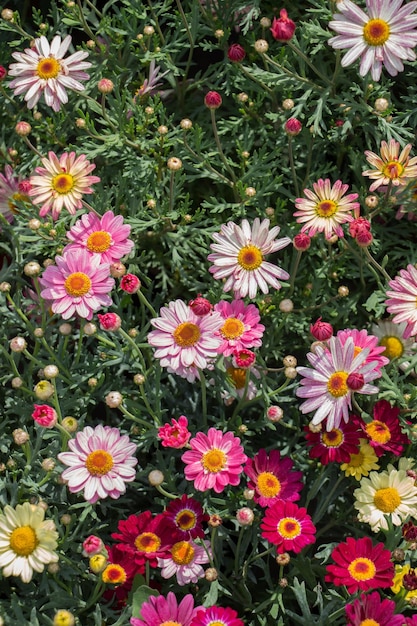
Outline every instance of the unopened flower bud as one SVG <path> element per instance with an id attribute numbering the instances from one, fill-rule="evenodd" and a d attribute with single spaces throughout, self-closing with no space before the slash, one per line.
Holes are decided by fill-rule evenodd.
<path id="1" fill-rule="evenodd" d="M 221 39 L 224 35 L 224 31 L 221 29 L 217 29 L 214 33 L 214 34 L 217 39 Z"/>
<path id="2" fill-rule="evenodd" d="M 57 563 L 51 563 L 47 566 L 47 570 L 50 574 L 55 575 L 59 572 L 60 568 L 59 564 Z M 0 625 L 1 626 L 1 623 Z"/>
<path id="3" fill-rule="evenodd" d="M 218 573 L 216 569 L 212 567 L 210 567 L 205 570 L 205 578 L 208 582 L 212 582 L 218 579 Z"/>
<path id="4" fill-rule="evenodd" d="M 243 103 L 248 101 L 249 97 L 245 92 L 242 92 L 238 94 L 237 99 L 241 102 Z"/>
<path id="5" fill-rule="evenodd" d="M 36 218 L 32 218 L 28 223 L 28 227 L 32 230 L 38 230 L 41 226 L 42 225 L 40 220 Z"/>
<path id="6" fill-rule="evenodd" d="M 95 535 L 89 535 L 84 541 L 82 545 L 83 549 L 82 554 L 86 557 L 91 557 L 102 552 L 104 549 L 104 544 L 101 538 Z"/>
<path id="7" fill-rule="evenodd" d="M 129 273 L 124 275 L 120 282 L 120 288 L 124 291 L 130 294 L 135 294 L 141 287 L 141 282 L 139 278 L 133 274 Z"/>
<path id="8" fill-rule="evenodd" d="M 298 233 L 298 234 L 294 236 L 293 241 L 294 248 L 299 251 L 305 251 L 309 249 L 311 245 L 311 237 L 305 233 Z"/>
<path id="9" fill-rule="evenodd" d="M 192 124 L 193 125 L 191 120 L 187 118 L 185 118 L 180 121 L 180 127 L 184 130 L 188 130 L 192 128 Z"/>
<path id="10" fill-rule="evenodd" d="M 404 550 L 400 548 L 397 548 L 392 551 L 392 560 L 395 562 L 400 562 L 404 561 L 405 557 L 405 552 Z"/>
<path id="11" fill-rule="evenodd" d="M 389 101 L 385 98 L 377 98 L 375 101 L 374 107 L 377 112 L 385 112 L 389 107 Z"/>
<path id="12" fill-rule="evenodd" d="M 243 491 L 243 497 L 247 500 L 253 500 L 253 499 L 255 495 L 255 490 L 247 488 L 246 487 Z"/>
<path id="13" fill-rule="evenodd" d="M 49 381 L 45 380 L 40 380 L 34 388 L 34 392 L 37 398 L 42 400 L 46 400 L 50 398 L 54 393 L 54 387 Z"/>
<path id="14" fill-rule="evenodd" d="M 267 52 L 269 48 L 269 46 L 268 42 L 264 39 L 259 39 L 255 42 L 254 47 L 255 51 L 261 54 L 263 54 Z"/>
<path id="15" fill-rule="evenodd" d="M 138 385 L 143 385 L 146 379 L 145 378 L 142 374 L 135 374 L 133 378 L 134 383 Z"/>
<path id="16" fill-rule="evenodd" d="M 159 470 L 153 470 L 149 473 L 148 478 L 148 480 L 150 485 L 155 487 L 160 485 L 164 482 L 165 478 L 163 473 Z"/>
<path id="17" fill-rule="evenodd" d="M 11 288 L 11 284 L 5 281 L 2 281 L 0 284 L 0 292 L 5 293 L 6 293 L 10 292 Z"/>
<path id="18" fill-rule="evenodd" d="M 53 626 L 74 626 L 75 622 L 75 618 L 73 614 L 68 611 L 64 609 L 59 609 L 55 615 L 53 621 Z"/>
<path id="19" fill-rule="evenodd" d="M 7 71 L 4 67 L 0 65 L 0 83 L 7 75 Z"/>
<path id="20" fill-rule="evenodd" d="M 243 507 L 236 512 L 236 519 L 239 525 L 242 526 L 248 526 L 252 524 L 254 520 L 254 513 L 252 509 L 248 507 Z"/>
<path id="21" fill-rule="evenodd" d="M 11 381 L 11 384 L 14 389 L 18 389 L 23 386 L 24 381 L 19 377 L 13 377 Z"/>
<path id="22" fill-rule="evenodd" d="M 260 20 L 260 25 L 264 28 L 269 28 L 271 25 L 271 20 L 267 17 L 262 17 Z"/>
<path id="23" fill-rule="evenodd" d="M 296 26 L 294 22 L 288 17 L 288 12 L 284 9 L 280 9 L 280 18 L 274 18 L 272 23 L 271 32 L 274 39 L 281 42 L 285 42 L 291 40 L 294 34 Z"/>
<path id="24" fill-rule="evenodd" d="M 87 322 L 84 326 L 83 328 L 84 332 L 87 336 L 91 336 L 95 334 L 97 331 L 97 327 L 94 323 L 90 322 Z"/>
<path id="25" fill-rule="evenodd" d="M 18 445 L 23 445 L 29 441 L 29 435 L 27 432 L 20 428 L 13 430 L 12 434 L 14 442 Z"/>
<path id="26" fill-rule="evenodd" d="M 27 122 L 23 121 L 21 121 L 16 124 L 15 128 L 15 132 L 20 136 L 24 137 L 28 135 L 29 135 L 32 130 L 32 129 L 31 125 Z"/>
<path id="27" fill-rule="evenodd" d="M 297 372 L 296 368 L 292 367 L 286 367 L 284 370 L 284 374 L 286 378 L 291 379 L 295 379 L 297 376 Z"/>
<path id="28" fill-rule="evenodd" d="M 176 157 L 172 157 L 168 159 L 167 164 L 168 169 L 172 171 L 177 171 L 181 169 L 182 167 L 182 160 Z"/>
<path id="29" fill-rule="evenodd" d="M 13 11 L 11 9 L 7 8 L 6 8 L 1 11 L 1 17 L 6 21 L 13 21 L 14 17 Z"/>
<path id="30" fill-rule="evenodd" d="M 253 187 L 246 187 L 245 190 L 245 195 L 248 197 L 254 197 L 256 194 L 256 189 Z"/>
<path id="31" fill-rule="evenodd" d="M 289 299 L 283 299 L 279 304 L 279 309 L 280 311 L 285 313 L 289 313 L 293 310 L 294 306 L 293 300 Z"/>
<path id="32" fill-rule="evenodd" d="M 97 86 L 100 93 L 104 94 L 108 94 L 112 92 L 114 88 L 114 83 L 109 79 L 103 78 L 98 82 Z"/>
<path id="33" fill-rule="evenodd" d="M 346 380 L 346 385 L 347 383 L 348 388 L 354 391 L 361 389 L 364 385 L 365 383 L 364 377 L 361 373 L 357 372 L 353 372 L 351 373 L 350 373 Z"/>
<path id="34" fill-rule="evenodd" d="M 27 347 L 27 343 L 26 341 L 23 337 L 17 336 L 15 337 L 9 341 L 9 344 L 11 351 L 16 353 L 23 352 Z"/>
<path id="35" fill-rule="evenodd" d="M 276 560 L 277 564 L 281 566 L 285 566 L 289 564 L 291 559 L 290 555 L 286 552 L 277 555 Z"/>
<path id="36" fill-rule="evenodd" d="M 239 44 L 235 43 L 230 46 L 228 50 L 227 55 L 228 59 L 233 62 L 241 62 L 245 59 L 246 53 L 243 47 Z"/>
<path id="37" fill-rule="evenodd" d="M 294 136 L 298 135 L 301 131 L 302 129 L 302 125 L 300 121 L 296 118 L 289 118 L 286 122 L 284 126 L 285 132 L 290 136 Z"/>
<path id="38" fill-rule="evenodd" d="M 327 322 L 321 322 L 322 318 L 320 316 L 315 323 L 310 326 L 310 332 L 316 340 L 321 342 L 326 341 L 332 337 L 333 333 L 333 328 L 331 324 Z"/>
<path id="39" fill-rule="evenodd" d="M 63 418 L 62 422 L 62 426 L 67 432 L 72 433 L 76 432 L 78 428 L 78 422 L 75 417 L 69 416 L 67 416 Z"/>
<path id="40" fill-rule="evenodd" d="M 61 335 L 66 336 L 70 335 L 72 331 L 72 327 L 71 324 L 67 323 L 62 323 L 59 327 L 58 329 Z"/>
<path id="41" fill-rule="evenodd" d="M 166 135 L 169 131 L 168 127 L 165 125 L 160 125 L 157 130 L 160 135 Z"/>
<path id="42" fill-rule="evenodd" d="M 57 366 L 53 364 L 51 364 L 45 366 L 43 372 L 44 370 L 44 374 L 45 378 L 50 379 L 56 378 L 59 374 L 59 370 Z"/>
<path id="43" fill-rule="evenodd" d="M 379 198 L 375 195 L 374 194 L 367 196 L 365 199 L 365 203 L 368 208 L 375 208 L 377 207 L 379 203 Z"/>
<path id="44" fill-rule="evenodd" d="M 105 400 L 106 404 L 111 408 L 117 408 L 121 405 L 123 401 L 123 397 L 121 393 L 117 391 L 114 391 L 110 392 L 106 395 Z"/>
<path id="45" fill-rule="evenodd" d="M 210 313 L 213 309 L 213 305 L 205 298 L 201 294 L 197 294 L 199 295 L 194 299 L 189 301 L 189 305 L 192 310 L 194 314 L 200 317 L 204 316 Z"/>
<path id="46" fill-rule="evenodd" d="M 218 92 L 214 91 L 209 91 L 205 96 L 204 100 L 204 104 L 205 104 L 207 108 L 215 110 L 216 109 L 220 107 L 222 103 L 222 98 L 220 94 Z"/>
<path id="47" fill-rule="evenodd" d="M 285 110 L 290 110 L 294 108 L 295 104 L 293 100 L 289 98 L 286 98 L 282 103 L 282 108 Z"/>
<path id="48" fill-rule="evenodd" d="M 284 414 L 282 408 L 276 405 L 275 405 L 268 407 L 268 408 L 266 412 L 267 419 L 272 422 L 279 422 L 282 418 Z"/>
<path id="49" fill-rule="evenodd" d="M 86 127 L 86 120 L 82 118 L 77 118 L 75 121 L 75 126 L 76 124 L 77 128 L 82 129 Z"/>
<path id="50" fill-rule="evenodd" d="M 295 356 L 291 355 L 286 355 L 283 360 L 283 363 L 284 367 L 296 367 L 297 365 L 297 360 Z"/>
<path id="51" fill-rule="evenodd" d="M 88 379 L 87 383 L 89 387 L 93 389 L 97 386 L 98 382 L 98 380 L 96 377 L 92 377 Z"/>
<path id="52" fill-rule="evenodd" d="M 349 294 L 349 290 L 347 286 L 340 286 L 338 289 L 338 295 L 341 297 L 347 297 Z"/>
<path id="53" fill-rule="evenodd" d="M 123 277 L 126 273 L 126 267 L 123 263 L 119 262 L 115 262 L 110 265 L 110 275 L 114 278 L 119 278 Z"/>
<path id="54" fill-rule="evenodd" d="M 373 236 L 371 232 L 365 229 L 358 231 L 356 238 L 356 241 L 357 245 L 364 248 L 369 246 L 372 244 L 373 240 Z"/>
<path id="55" fill-rule="evenodd" d="M 144 35 L 149 36 L 153 35 L 155 32 L 155 30 L 153 26 L 152 25 L 148 25 L 144 27 L 143 32 Z"/>
<path id="56" fill-rule="evenodd" d="M 122 321 L 120 316 L 116 313 L 108 312 L 110 313 L 100 314 L 97 315 L 100 325 L 101 330 L 114 332 L 120 329 Z"/>
<path id="57" fill-rule="evenodd" d="M 214 528 L 220 526 L 222 523 L 222 519 L 219 515 L 215 514 L 211 515 L 208 521 L 209 526 L 213 527 Z"/>
<path id="58" fill-rule="evenodd" d="M 108 562 L 106 557 L 102 554 L 97 554 L 93 556 L 92 556 L 89 561 L 89 566 L 92 572 L 96 574 L 98 574 L 104 570 L 107 565 Z"/>
<path id="59" fill-rule="evenodd" d="M 42 469 L 47 472 L 53 471 L 53 468 L 54 470 L 56 464 L 54 459 L 52 458 L 47 458 L 43 460 L 41 464 Z"/>

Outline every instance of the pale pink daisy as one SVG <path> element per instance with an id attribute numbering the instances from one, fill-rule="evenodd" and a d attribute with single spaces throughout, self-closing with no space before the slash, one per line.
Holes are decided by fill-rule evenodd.
<path id="1" fill-rule="evenodd" d="M 26 92 L 25 100 L 29 109 L 34 108 L 43 93 L 46 104 L 55 111 L 59 111 L 61 105 L 68 102 L 67 88 L 76 91 L 84 91 L 84 86 L 80 83 L 90 77 L 83 71 L 92 65 L 83 60 L 89 56 L 87 51 L 79 51 L 63 59 L 71 43 L 71 36 L 67 35 L 61 42 L 61 36 L 56 35 L 50 44 L 44 36 L 35 39 L 33 48 L 27 48 L 23 53 L 15 52 L 11 54 L 18 62 L 10 65 L 9 75 L 16 77 L 9 85 L 16 95 L 20 95 Z"/>
<path id="2" fill-rule="evenodd" d="M 28 194 L 34 198 L 33 203 L 42 205 L 39 213 L 42 218 L 52 209 L 52 219 L 58 219 L 60 212 L 65 207 L 72 216 L 83 206 L 82 199 L 83 194 L 92 194 L 93 190 L 90 185 L 100 182 L 100 178 L 89 174 L 97 167 L 88 161 L 85 155 L 76 156 L 75 152 L 63 153 L 60 158 L 51 150 L 46 158 L 41 159 L 44 167 L 38 167 L 34 170 L 38 175 L 31 176 L 30 180 L 32 188 Z"/>
<path id="3" fill-rule="evenodd" d="M 220 313 L 224 323 L 216 334 L 223 340 L 218 350 L 219 354 L 224 354 L 224 356 L 229 356 L 241 350 L 253 347 L 258 347 L 262 345 L 262 336 L 266 326 L 259 323 L 260 319 L 259 309 L 253 304 L 245 305 L 243 301 L 239 299 L 231 302 L 221 301 L 214 306 L 214 310 Z"/>
<path id="4" fill-rule="evenodd" d="M 313 186 L 314 192 L 308 189 L 304 189 L 305 198 L 296 198 L 295 205 L 298 210 L 294 214 L 298 223 L 302 224 L 301 233 L 306 232 L 310 237 L 314 236 L 317 232 L 324 232 L 326 239 L 330 239 L 335 234 L 339 237 L 343 237 L 344 233 L 341 224 L 353 221 L 352 211 L 356 211 L 360 208 L 360 204 L 354 201 L 358 198 L 358 193 L 353 193 L 343 197 L 349 186 L 338 179 L 332 186 L 329 179 L 319 179 Z"/>
<path id="5" fill-rule="evenodd" d="M 99 255 L 94 255 L 85 250 L 69 251 L 62 256 L 55 257 L 56 265 L 51 265 L 47 267 L 39 281 L 42 287 L 41 296 L 50 303 L 53 312 L 61 315 L 63 319 L 67 319 L 76 314 L 80 317 L 91 321 L 94 312 L 103 307 L 112 305 L 111 297 L 107 294 L 112 290 L 115 280 L 109 276 L 109 264 L 102 264 Z"/>
<path id="6" fill-rule="evenodd" d="M 195 315 L 190 306 L 178 299 L 169 303 L 167 307 L 162 307 L 160 311 L 160 317 L 151 320 L 151 324 L 157 329 L 148 333 L 148 343 L 156 349 L 154 356 L 160 360 L 162 367 L 166 367 L 183 377 L 188 377 L 189 372 L 193 380 L 197 373 L 197 369 L 204 369 L 208 367 L 209 361 L 216 358 L 221 341 L 216 335 L 223 321 L 219 313 L 214 312 L 203 317 Z"/>
<path id="7" fill-rule="evenodd" d="M 179 603 L 174 593 L 170 591 L 165 598 L 163 595 L 151 596 L 144 602 L 140 605 L 140 612 L 141 618 L 133 617 L 129 620 L 132 626 L 168 626 L 169 624 L 179 626 L 189 626 L 197 613 L 203 607 L 194 605 L 194 598 L 192 594 L 187 594 Z"/>
<path id="8" fill-rule="evenodd" d="M 216 493 L 221 493 L 228 484 L 235 486 L 239 484 L 243 466 L 247 459 L 239 438 L 234 436 L 231 432 L 224 433 L 220 430 L 211 427 L 207 434 L 200 432 L 189 441 L 191 450 L 184 453 L 181 458 L 186 465 L 184 471 L 186 480 L 194 481 L 194 487 L 199 491 L 205 491 L 213 488 Z"/>
<path id="9" fill-rule="evenodd" d="M 342 67 L 348 66 L 360 58 L 360 75 L 365 76 L 370 70 L 373 81 L 379 81 L 383 65 L 392 77 L 404 70 L 402 60 L 414 60 L 416 55 L 413 49 L 417 44 L 417 32 L 414 28 L 417 24 L 417 16 L 413 13 L 417 7 L 417 3 L 413 1 L 403 5 L 403 0 L 366 0 L 367 13 L 349 0 L 343 0 L 337 3 L 338 12 L 333 16 L 333 20 L 329 22 L 329 27 L 339 34 L 329 40 L 329 44 L 335 49 L 348 49 L 341 62 Z"/>
<path id="10" fill-rule="evenodd" d="M 5 165 L 4 174 L 0 173 L 0 213 L 10 224 L 13 220 L 13 216 L 17 211 L 16 202 L 21 201 L 25 202 L 30 201 L 24 188 L 26 185 L 28 188 L 27 181 L 20 181 L 19 177 L 15 175 L 13 168 L 9 165 Z"/>
<path id="11" fill-rule="evenodd" d="M 214 233 L 212 236 L 216 243 L 209 245 L 214 252 L 208 256 L 208 260 L 215 264 L 208 269 L 215 279 L 221 280 L 227 278 L 222 288 L 226 292 L 233 290 L 235 298 L 243 298 L 247 296 L 254 299 L 259 288 L 266 295 L 269 290 L 269 285 L 278 290 L 282 287 L 278 279 L 285 280 L 289 278 L 289 274 L 279 267 L 264 260 L 265 256 L 282 249 L 291 243 L 291 239 L 287 237 L 276 240 L 281 228 L 276 226 L 269 230 L 270 221 L 266 218 L 261 222 L 259 218 L 255 218 L 252 227 L 246 219 L 242 220 L 241 227 L 231 221 L 222 225 L 219 233 Z"/>
<path id="12" fill-rule="evenodd" d="M 138 461 L 133 455 L 138 447 L 131 441 L 127 435 L 121 435 L 119 429 L 108 426 L 99 425 L 94 428 L 88 426 L 76 434 L 74 439 L 69 440 L 68 445 L 70 452 L 63 452 L 58 454 L 58 458 L 63 464 L 68 466 L 62 474 L 62 479 L 66 481 L 71 494 L 83 491 L 83 495 L 86 501 L 94 503 L 109 496 L 115 500 L 127 491 L 125 483 L 134 481 L 136 474 L 135 467 Z"/>
<path id="13" fill-rule="evenodd" d="M 181 586 L 187 585 L 191 583 L 197 583 L 199 578 L 203 578 L 205 573 L 202 565 L 209 563 L 212 554 L 209 540 L 201 540 L 204 545 L 198 544 L 191 540 L 188 541 L 184 540 L 173 544 L 171 549 L 169 558 L 158 558 L 158 565 L 161 569 L 161 575 L 165 580 L 175 575 L 178 583 Z"/>
<path id="14" fill-rule="evenodd" d="M 372 361 L 376 362 L 375 369 L 379 370 L 381 377 L 381 369 L 389 363 L 389 359 L 381 354 L 385 352 L 385 347 L 380 345 L 379 344 L 379 338 L 373 335 L 369 335 L 365 329 L 360 330 L 354 329 L 345 329 L 337 332 L 337 336 L 339 339 L 342 346 L 344 345 L 349 337 L 352 337 L 354 344 L 354 356 L 360 353 L 365 347 L 369 349 L 368 355 L 363 363 L 367 363 Z"/>
<path id="15" fill-rule="evenodd" d="M 393 322 L 397 324 L 406 323 L 407 325 L 402 337 L 406 338 L 417 336 L 417 309 L 416 305 L 417 299 L 417 270 L 412 264 L 408 264 L 407 269 L 401 269 L 395 279 L 390 281 L 389 284 L 392 290 L 386 292 L 388 298 L 385 302 L 388 312 L 394 315 Z"/>
<path id="16" fill-rule="evenodd" d="M 407 184 L 407 179 L 413 179 L 417 177 L 417 157 L 409 158 L 409 154 L 412 148 L 412 144 L 407 144 L 400 153 L 400 144 L 392 138 L 389 142 L 383 141 L 381 143 L 380 155 L 368 150 L 364 152 L 368 162 L 377 169 L 363 171 L 363 176 L 367 176 L 374 181 L 370 186 L 369 190 L 373 191 L 381 186 L 390 184 L 397 187 Z"/>
<path id="17" fill-rule="evenodd" d="M 122 216 L 115 216 L 112 211 L 107 211 L 101 218 L 93 213 L 83 214 L 66 235 L 71 242 L 65 247 L 64 252 L 69 249 L 73 250 L 78 249 L 87 249 L 92 253 L 99 254 L 103 263 L 111 263 L 120 261 L 121 258 L 130 253 L 134 246 L 134 242 L 128 238 L 131 230 L 130 226 L 125 224 Z"/>
<path id="18" fill-rule="evenodd" d="M 370 348 L 364 348 L 355 356 L 353 337 L 349 337 L 343 345 L 339 337 L 330 337 L 328 350 L 318 346 L 315 353 L 307 353 L 307 359 L 313 367 L 298 367 L 296 371 L 303 376 L 295 395 L 308 399 L 300 405 L 300 409 L 303 414 L 316 411 L 311 422 L 316 425 L 326 419 L 326 430 L 330 431 L 339 427 L 342 419 L 348 423 L 352 400 L 352 393 L 357 392 L 363 394 L 373 394 L 379 392 L 378 388 L 368 383 L 380 376 L 377 360 L 366 363 Z"/>

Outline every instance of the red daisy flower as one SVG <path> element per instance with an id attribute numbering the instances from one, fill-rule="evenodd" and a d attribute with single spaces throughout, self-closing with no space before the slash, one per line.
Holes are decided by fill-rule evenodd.
<path id="1" fill-rule="evenodd" d="M 357 454 L 359 450 L 359 445 L 360 435 L 357 425 L 350 422 L 346 423 L 342 421 L 338 427 L 328 431 L 322 430 L 316 433 L 310 431 L 308 426 L 304 428 L 308 445 L 311 446 L 309 453 L 310 458 L 318 458 L 320 462 L 324 465 L 334 462 L 339 463 L 349 462 L 352 454 Z"/>
<path id="2" fill-rule="evenodd" d="M 399 417 L 400 409 L 397 407 L 391 407 L 390 403 L 383 399 L 376 402 L 374 406 L 373 415 L 374 419 L 367 424 L 358 418 L 358 424 L 368 437 L 369 443 L 373 448 L 378 457 L 382 456 L 385 452 L 391 453 L 397 456 L 401 455 L 405 445 L 410 443 L 408 437 L 402 432 Z"/>
<path id="3" fill-rule="evenodd" d="M 184 494 L 181 498 L 176 499 L 170 502 L 163 514 L 165 515 L 167 523 L 171 525 L 181 537 L 181 540 L 188 540 L 191 538 L 204 537 L 205 533 L 202 527 L 202 523 L 209 520 L 209 515 L 204 513 L 201 504 L 196 500 Z"/>
<path id="4" fill-rule="evenodd" d="M 296 553 L 300 552 L 305 546 L 315 542 L 315 535 L 316 529 L 312 521 L 305 508 L 301 508 L 292 502 L 279 500 L 267 509 L 261 524 L 262 531 L 261 535 L 271 543 L 277 545 L 277 552 L 280 554 L 290 550 Z"/>
<path id="5" fill-rule="evenodd" d="M 212 607 L 198 611 L 194 618 L 192 620 L 190 626 L 244 626 L 244 622 L 238 618 L 237 612 L 228 607 L 222 607 L 212 606 Z"/>
<path id="6" fill-rule="evenodd" d="M 335 547 L 331 555 L 336 564 L 327 565 L 326 569 L 328 573 L 325 577 L 325 581 L 338 585 L 346 585 L 348 593 L 353 594 L 359 590 L 366 591 L 370 589 L 392 587 L 394 575 L 394 566 L 391 560 L 391 552 L 385 548 L 383 543 L 379 543 L 374 546 L 371 539 L 367 537 L 356 539 L 348 536 L 346 540 Z"/>
<path id="7" fill-rule="evenodd" d="M 303 486 L 301 480 L 302 472 L 298 471 L 292 471 L 293 463 L 291 459 L 287 458 L 282 459 L 279 450 L 273 450 L 268 454 L 265 449 L 261 449 L 252 459 L 248 459 L 244 467 L 244 471 L 249 478 L 248 488 L 255 491 L 254 501 L 265 508 L 270 506 L 279 500 L 292 501 L 299 500 L 300 496 L 299 493 Z"/>
<path id="8" fill-rule="evenodd" d="M 403 626 L 404 622 L 404 616 L 400 614 L 394 614 L 396 606 L 394 601 L 387 599 L 381 600 L 379 593 L 375 591 L 370 594 L 363 595 L 352 603 L 345 606 L 345 610 L 347 621 L 347 626 L 359 626 L 377 624 L 380 626 Z"/>

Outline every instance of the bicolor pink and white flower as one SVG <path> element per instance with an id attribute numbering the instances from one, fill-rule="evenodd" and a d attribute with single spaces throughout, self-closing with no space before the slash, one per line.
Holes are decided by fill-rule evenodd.
<path id="1" fill-rule="evenodd" d="M 405 186 L 409 181 L 417 177 L 417 157 L 409 157 L 412 146 L 412 144 L 408 144 L 400 151 L 400 143 L 393 139 L 388 142 L 382 140 L 381 144 L 380 155 L 368 150 L 365 153 L 366 159 L 375 169 L 362 171 L 362 175 L 368 177 L 374 181 L 369 188 L 371 192 L 383 186 L 392 185 L 395 187 Z"/>
<path id="2" fill-rule="evenodd" d="M 179 603 L 174 593 L 170 591 L 165 598 L 163 595 L 151 596 L 141 605 L 140 610 L 141 618 L 132 617 L 130 620 L 132 626 L 165 626 L 169 623 L 181 626 L 190 626 L 193 619 L 197 613 L 202 607 L 194 605 L 194 598 L 192 594 L 186 594 Z"/>
<path id="3" fill-rule="evenodd" d="M 51 265 L 47 267 L 39 281 L 42 287 L 41 296 L 50 303 L 53 312 L 61 315 L 63 319 L 68 319 L 74 315 L 91 320 L 94 312 L 103 307 L 112 305 L 111 297 L 107 294 L 112 290 L 115 281 L 109 274 L 109 265 L 101 263 L 100 257 L 92 254 L 85 250 L 78 250 L 73 252 L 67 252 L 62 256 L 55 257 L 56 265 Z"/>
<path id="4" fill-rule="evenodd" d="M 414 13 L 417 6 L 415 2 L 409 2 L 403 5 L 403 0 L 366 0 L 366 12 L 349 0 L 343 0 L 337 3 L 337 12 L 328 26 L 339 34 L 329 40 L 329 44 L 336 49 L 348 49 L 341 62 L 342 67 L 347 67 L 360 58 L 360 75 L 365 76 L 370 70 L 373 81 L 380 81 L 383 65 L 391 76 L 395 76 L 404 70 L 403 61 L 407 60 L 412 61 L 417 57 L 413 49 L 417 44 L 416 17 Z"/>
<path id="5" fill-rule="evenodd" d="M 201 607 L 192 621 L 190 626 L 244 626 L 244 622 L 239 618 L 236 611 L 229 607 L 211 606 L 213 607 L 205 608 Z"/>
<path id="6" fill-rule="evenodd" d="M 64 250 L 85 249 L 92 253 L 100 255 L 101 262 L 111 264 L 118 261 L 131 252 L 134 246 L 134 242 L 128 238 L 131 231 L 130 225 L 124 224 L 123 216 L 119 215 L 116 217 L 112 211 L 107 211 L 101 218 L 93 213 L 83 214 L 66 235 L 71 243 L 66 246 Z"/>
<path id="7" fill-rule="evenodd" d="M 223 340 L 218 350 L 221 355 L 228 356 L 232 355 L 241 350 L 253 347 L 260 347 L 262 344 L 262 336 L 265 329 L 264 325 L 260 324 L 260 316 L 258 308 L 253 304 L 245 305 L 244 301 L 240 299 L 229 302 L 222 300 L 214 306 L 214 310 L 220 313 L 223 321 L 222 325 L 216 334 Z"/>
<path id="8" fill-rule="evenodd" d="M 277 290 L 281 288 L 280 280 L 285 280 L 289 278 L 289 274 L 279 267 L 265 260 L 266 255 L 279 251 L 291 243 L 291 239 L 287 237 L 276 239 L 281 227 L 276 226 L 269 230 L 270 221 L 266 218 L 261 222 L 259 218 L 255 218 L 252 227 L 245 218 L 239 226 L 232 221 L 222 225 L 219 233 L 214 233 L 212 236 L 216 243 L 209 245 L 214 252 L 207 257 L 214 264 L 208 269 L 216 280 L 226 279 L 222 289 L 226 292 L 233 291 L 235 298 L 243 298 L 247 296 L 254 299 L 259 288 L 265 295 L 269 290 L 269 285 Z"/>
<path id="9" fill-rule="evenodd" d="M 209 563 L 212 554 L 209 540 L 203 540 L 202 543 L 198 544 L 191 540 L 183 540 L 173 544 L 170 550 L 169 558 L 162 559 L 158 558 L 158 565 L 161 569 L 161 576 L 165 579 L 172 578 L 175 574 L 178 584 L 182 586 L 192 583 L 197 583 L 199 578 L 204 577 L 204 569 L 201 565 Z"/>
<path id="10" fill-rule="evenodd" d="M 21 181 L 19 177 L 15 173 L 13 169 L 10 165 L 6 165 L 4 169 L 4 174 L 0 172 L 0 213 L 10 224 L 13 220 L 13 215 L 17 212 L 16 201 L 27 201 L 29 200 L 26 189 L 22 189 L 23 186 L 30 188 L 26 181 Z"/>
<path id="11" fill-rule="evenodd" d="M 417 269 L 410 263 L 406 269 L 401 269 L 395 279 L 390 281 L 389 286 L 393 289 L 386 292 L 388 298 L 385 302 L 388 312 L 394 315 L 393 322 L 397 324 L 406 323 L 406 328 L 402 336 L 406 339 L 417 335 L 417 309 L 416 305 L 417 299 Z"/>
<path id="12" fill-rule="evenodd" d="M 68 100 L 67 89 L 80 92 L 85 89 L 81 82 L 87 80 L 90 76 L 83 71 L 90 67 L 91 63 L 84 60 L 89 56 L 87 51 L 78 51 L 64 59 L 72 40 L 69 34 L 61 41 L 61 36 L 56 35 L 50 44 L 44 35 L 34 40 L 33 48 L 28 48 L 23 52 L 13 52 L 11 56 L 18 61 L 9 66 L 9 75 L 15 77 L 9 85 L 16 95 L 26 94 L 24 98 L 29 109 L 33 109 L 43 93 L 46 104 L 55 111 L 59 111 L 62 104 L 66 104 Z"/>
<path id="13" fill-rule="evenodd" d="M 355 356 L 361 352 L 364 348 L 368 348 L 369 352 L 364 362 L 367 363 L 374 361 L 378 364 L 374 367 L 380 371 L 383 367 L 389 363 L 389 359 L 381 354 L 383 354 L 385 350 L 384 346 L 379 345 L 379 338 L 373 335 L 369 335 L 366 329 L 356 330 L 358 329 L 345 329 L 337 332 L 337 336 L 339 339 L 342 346 L 344 345 L 349 337 L 352 337 L 354 344 L 354 354 Z"/>
<path id="14" fill-rule="evenodd" d="M 62 472 L 62 479 L 66 481 L 70 492 L 77 493 L 83 491 L 83 495 L 86 501 L 94 503 L 109 496 L 115 500 L 126 492 L 126 483 L 135 480 L 137 459 L 133 456 L 137 448 L 136 444 L 130 441 L 128 435 L 121 435 L 119 429 L 106 426 L 99 425 L 94 428 L 87 426 L 68 442 L 69 452 L 58 453 L 58 460 L 68 467 Z"/>

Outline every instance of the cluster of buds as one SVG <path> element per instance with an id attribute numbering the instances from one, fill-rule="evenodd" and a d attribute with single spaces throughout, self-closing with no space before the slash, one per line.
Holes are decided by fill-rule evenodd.
<path id="1" fill-rule="evenodd" d="M 358 217 L 352 221 L 349 225 L 349 232 L 352 237 L 356 240 L 357 244 L 361 247 L 368 247 L 372 243 L 373 239 L 372 233 L 370 232 L 371 228 L 371 224 L 366 218 L 362 217 Z"/>

